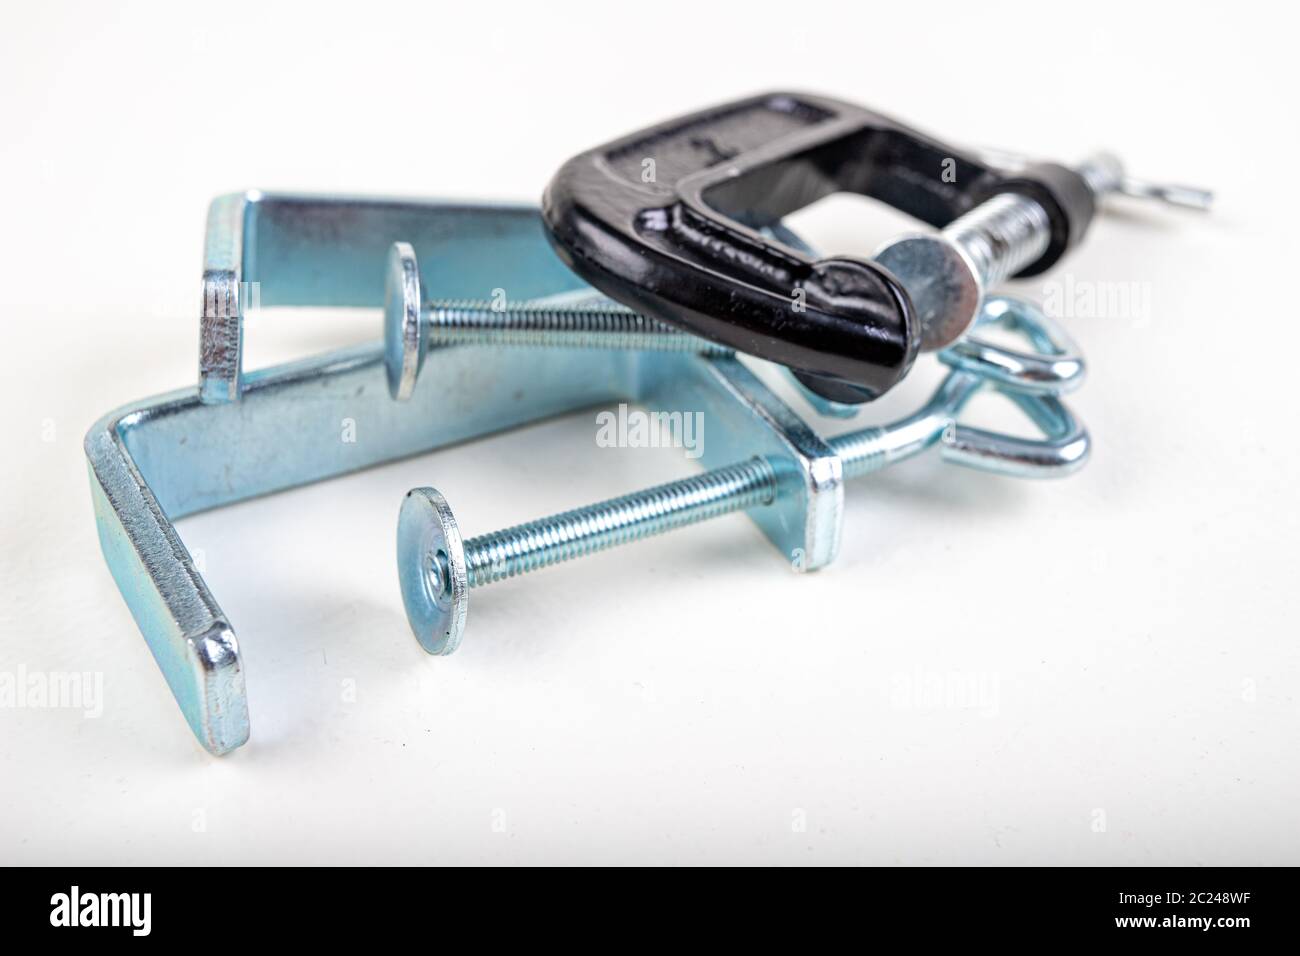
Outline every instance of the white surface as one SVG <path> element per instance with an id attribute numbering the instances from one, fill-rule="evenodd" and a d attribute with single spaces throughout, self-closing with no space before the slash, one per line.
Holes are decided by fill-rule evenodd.
<path id="1" fill-rule="evenodd" d="M 0 481 L 0 671 L 102 671 L 104 712 L 0 708 L 0 862 L 450 861 L 1296 863 L 1299 855 L 1297 746 L 1295 349 L 1295 28 L 1263 15 L 1277 4 L 1152 11 L 1139 5 L 798 4 L 725 12 L 698 4 L 560 6 L 219 4 L 200 7 L 22 4 L 0 14 L 0 164 L 6 185 L 0 294 L 8 448 Z M 569 154 L 681 111 L 781 85 L 871 104 L 949 139 L 1073 158 L 1101 145 L 1119 150 L 1135 173 L 1218 187 L 1221 201 L 1211 218 L 1121 206 L 1053 278 L 1147 284 L 1149 317 L 1071 322 L 1091 364 L 1090 382 L 1072 401 L 1096 440 L 1091 465 L 1063 483 L 1018 483 L 920 460 L 849 486 L 842 556 L 824 573 L 798 577 L 740 515 L 474 593 L 463 650 L 447 660 L 424 657 L 407 631 L 395 582 L 391 542 L 399 499 L 410 485 L 438 484 L 473 534 L 689 472 L 676 452 L 598 449 L 591 413 L 192 519 L 180 528 L 241 639 L 251 706 L 252 742 L 227 759 L 209 758 L 192 738 L 102 561 L 94 530 L 80 439 L 98 415 L 127 401 L 194 381 L 202 223 L 211 196 L 240 187 L 532 199 Z M 371 337 L 377 317 L 319 328 L 266 318 L 249 330 L 255 364 Z M 896 224 L 861 203 L 807 212 L 802 226 L 822 248 L 867 254 Z M 936 376 L 927 357 L 923 371 L 862 420 L 885 420 L 919 403 Z M 909 691 L 918 679 L 983 693 L 937 703 Z"/>

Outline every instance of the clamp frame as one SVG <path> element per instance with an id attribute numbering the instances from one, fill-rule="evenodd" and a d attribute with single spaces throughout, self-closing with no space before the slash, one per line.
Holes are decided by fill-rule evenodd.
<path id="1" fill-rule="evenodd" d="M 548 232 L 565 262 L 594 287 L 644 313 L 740 351 L 787 366 L 803 384 L 824 398 L 859 402 L 880 396 L 905 376 L 917 354 L 922 336 L 911 298 L 898 277 L 874 261 L 846 256 L 819 257 L 762 233 L 786 215 L 838 191 L 875 198 L 930 225 L 944 227 L 998 192 L 1027 193 L 1044 207 L 1052 238 L 1045 253 L 1021 274 L 1042 272 L 1080 239 L 1095 211 L 1090 192 L 1078 173 L 1054 164 L 1034 164 L 1010 176 L 977 156 L 872 110 L 823 96 L 772 91 L 665 121 L 575 156 L 556 173 L 542 199 Z"/>
<path id="2" fill-rule="evenodd" d="M 245 374 L 240 367 L 242 324 L 205 323 L 203 384 L 132 403 L 105 416 L 90 429 L 84 443 L 101 546 L 111 572 L 197 740 L 212 754 L 225 754 L 247 742 L 250 724 L 241 653 L 234 628 L 196 567 L 173 523 L 187 515 L 430 451 L 522 424 L 614 401 L 632 401 L 668 411 L 705 412 L 711 429 L 700 463 L 710 468 L 742 455 L 764 454 L 778 464 L 779 503 L 751 514 L 772 543 L 804 571 L 831 562 L 838 549 L 843 496 L 841 460 L 798 416 L 733 357 L 556 349 L 541 363 L 530 350 L 458 345 L 435 348 L 410 402 L 393 402 L 387 392 L 382 341 Z M 471 297 L 486 287 L 505 286 L 522 298 L 541 298 L 584 288 L 552 253 L 535 207 L 250 193 L 220 198 L 212 204 L 205 283 L 216 273 L 227 291 L 256 280 L 262 305 L 375 306 L 382 300 L 384 258 L 394 238 L 414 237 L 422 262 L 438 263 L 438 283 L 449 295 Z M 346 416 L 357 421 L 357 443 L 338 442 L 339 421 Z M 223 356 L 208 350 L 217 340 L 225 344 Z"/>

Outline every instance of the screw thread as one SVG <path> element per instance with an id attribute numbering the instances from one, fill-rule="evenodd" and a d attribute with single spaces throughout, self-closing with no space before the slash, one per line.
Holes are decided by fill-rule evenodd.
<path id="1" fill-rule="evenodd" d="M 472 538 L 464 542 L 467 583 L 472 588 L 739 510 L 772 503 L 776 496 L 776 476 L 771 464 L 765 458 L 754 459 L 517 526 Z"/>
<path id="2" fill-rule="evenodd" d="M 732 354 L 728 347 L 681 331 L 674 327 L 621 306 L 537 307 L 511 304 L 502 309 L 482 301 L 450 301 L 437 303 L 427 310 L 429 341 L 444 344 L 460 343 L 663 351 L 687 351 L 715 355 Z"/>
<path id="3" fill-rule="evenodd" d="M 826 442 L 841 460 L 844 477 L 848 479 L 864 475 L 920 453 L 940 441 L 946 430 L 954 424 L 956 415 L 978 388 L 981 380 L 978 376 L 967 372 L 953 372 L 948 375 L 927 404 L 912 415 L 887 426 L 867 428 L 831 437 Z"/>
<path id="4" fill-rule="evenodd" d="M 942 233 L 969 256 L 987 288 L 995 286 L 1033 263 L 1045 253 L 1050 242 L 1050 222 L 1046 212 L 1040 204 L 1026 197 L 1011 193 L 1001 193 L 982 203 L 945 227 Z"/>
<path id="5" fill-rule="evenodd" d="M 884 466 L 886 453 L 885 442 L 888 433 L 883 428 L 873 427 L 835 436 L 828 439 L 827 443 L 841 460 L 844 478 L 851 478 L 874 471 Z"/>

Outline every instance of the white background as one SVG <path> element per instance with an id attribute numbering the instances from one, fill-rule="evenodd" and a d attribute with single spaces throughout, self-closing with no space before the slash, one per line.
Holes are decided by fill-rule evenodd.
<path id="1" fill-rule="evenodd" d="M 5 187 L 0 252 L 6 448 L 0 483 L 0 670 L 103 672 L 103 716 L 56 709 L 0 709 L 0 862 L 445 862 L 1296 863 L 1300 857 L 1296 619 L 1295 238 L 1295 30 L 1253 6 L 909 4 L 593 4 L 222 4 L 16 4 L 0 15 L 0 169 Z M 876 107 L 948 139 L 1071 159 L 1110 146 L 1138 173 L 1218 187 L 1221 202 L 1209 217 L 1118 203 L 1052 278 L 1146 284 L 1149 314 L 1070 322 L 1090 362 L 1090 382 L 1071 401 L 1096 441 L 1089 467 L 1064 482 L 1028 483 L 960 470 L 928 456 L 849 486 L 841 558 L 818 575 L 797 576 L 743 515 L 474 592 L 465 643 L 453 658 L 426 658 L 409 635 L 395 582 L 392 536 L 400 496 L 412 485 L 439 485 L 470 535 L 689 473 L 678 451 L 597 448 L 592 412 L 187 520 L 179 527 L 241 639 L 253 727 L 249 745 L 219 760 L 194 742 L 101 559 L 80 442 L 93 420 L 121 403 L 195 381 L 202 226 L 210 197 L 244 187 L 533 200 L 569 154 L 686 110 L 770 87 L 818 91 Z M 267 315 L 249 326 L 252 365 L 375 337 L 377 313 L 324 321 Z M 902 223 L 861 202 L 812 209 L 796 225 L 825 250 L 866 255 Z M 887 421 L 920 403 L 938 376 L 928 356 L 911 379 L 860 421 Z M 981 697 L 932 701 L 914 687 L 976 680 Z M 1041 299 L 1044 278 L 1021 288 Z"/>

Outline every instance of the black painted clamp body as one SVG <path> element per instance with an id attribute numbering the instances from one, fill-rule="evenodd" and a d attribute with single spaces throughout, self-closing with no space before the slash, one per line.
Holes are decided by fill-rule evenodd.
<path id="1" fill-rule="evenodd" d="M 1049 214 L 1053 240 L 1044 256 L 1021 272 L 1029 275 L 1047 268 L 1082 235 L 1093 212 L 1092 194 L 1081 178 L 1063 166 L 1006 177 L 967 153 L 874 112 L 822 96 L 770 92 L 664 122 L 574 157 L 559 170 L 543 194 L 543 214 L 552 243 L 567 264 L 594 287 L 635 309 L 741 351 L 785 365 L 813 389 L 835 399 L 865 401 L 883 394 L 906 374 L 916 356 L 920 335 L 908 295 L 895 276 L 869 260 L 844 256 L 818 259 L 762 233 L 786 215 L 838 191 L 871 197 L 940 228 L 997 192 L 1012 191 L 1035 197 Z"/>

